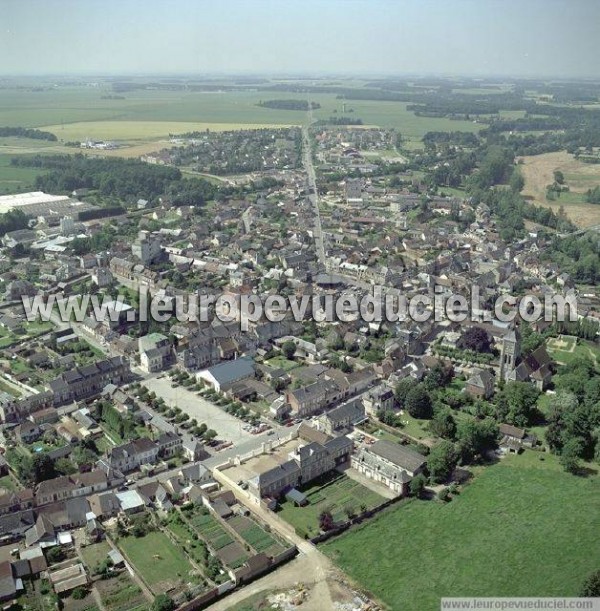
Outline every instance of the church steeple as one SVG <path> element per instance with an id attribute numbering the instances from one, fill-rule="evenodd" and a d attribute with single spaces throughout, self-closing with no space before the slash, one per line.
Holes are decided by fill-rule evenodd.
<path id="1" fill-rule="evenodd" d="M 500 360 L 500 378 L 506 380 L 511 371 L 513 371 L 519 362 L 521 353 L 521 339 L 519 331 L 513 325 L 503 338 Z"/>

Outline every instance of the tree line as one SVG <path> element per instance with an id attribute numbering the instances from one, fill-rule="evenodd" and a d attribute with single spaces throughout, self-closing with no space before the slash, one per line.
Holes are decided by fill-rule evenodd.
<path id="1" fill-rule="evenodd" d="M 9 127 L 5 126 L 0 128 L 0 137 L 16 137 L 52 141 L 57 141 L 57 138 L 55 134 L 49 132 L 31 128 L 19 127 Z"/>
<path id="2" fill-rule="evenodd" d="M 132 204 L 141 197 L 155 202 L 160 196 L 167 195 L 171 197 L 175 205 L 201 205 L 206 201 L 213 198 L 217 192 L 217 188 L 208 181 L 198 178 L 183 179 L 180 169 L 168 166 L 154 166 L 135 159 L 87 157 L 79 153 L 78 155 L 51 155 L 19 156 L 11 160 L 12 166 L 38 168 L 47 172 L 36 177 L 34 188 L 54 193 L 71 192 L 76 189 L 85 188 L 96 190 L 101 196 L 118 198 Z"/>

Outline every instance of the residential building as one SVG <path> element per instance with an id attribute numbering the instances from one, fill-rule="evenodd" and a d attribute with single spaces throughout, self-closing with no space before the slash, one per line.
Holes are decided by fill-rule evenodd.
<path id="1" fill-rule="evenodd" d="M 151 464 L 156 462 L 158 457 L 159 447 L 155 442 L 147 438 L 141 438 L 110 449 L 105 464 L 111 468 L 125 473 L 136 469 L 145 464 Z"/>
<path id="2" fill-rule="evenodd" d="M 307 483 L 331 471 L 337 466 L 348 462 L 353 448 L 353 441 L 344 435 L 337 438 L 330 439 L 323 444 L 313 441 L 301 446 L 294 452 L 289 455 L 289 460 L 255 477 L 248 482 L 249 490 L 256 498 L 271 497 L 277 497 L 288 490 Z"/>
<path id="3" fill-rule="evenodd" d="M 495 376 L 488 370 L 475 369 L 466 383 L 465 390 L 471 396 L 479 398 L 488 399 L 494 394 Z"/>
<path id="4" fill-rule="evenodd" d="M 160 333 L 153 333 L 139 338 L 138 343 L 141 367 L 145 372 L 150 373 L 158 372 L 171 366 L 175 359 L 173 348 L 168 338 Z"/>
<path id="5" fill-rule="evenodd" d="M 307 386 L 292 390 L 285 391 L 286 402 L 290 405 L 293 416 L 302 418 L 309 416 L 327 407 L 336 401 L 339 400 L 342 394 L 337 384 L 332 380 L 320 379 Z"/>
<path id="6" fill-rule="evenodd" d="M 131 372 L 128 360 L 120 355 L 92 363 L 92 364 L 74 368 L 63 373 L 48 384 L 49 389 L 53 394 L 53 405 L 60 405 L 65 403 L 87 399 L 101 394 L 105 386 L 109 384 L 119 385 L 128 382 L 131 378 Z"/>
<path id="7" fill-rule="evenodd" d="M 351 431 L 355 425 L 365 420 L 366 416 L 365 406 L 361 397 L 351 400 L 322 414 L 317 421 L 317 428 L 333 436 L 346 433 Z"/>
<path id="8" fill-rule="evenodd" d="M 351 465 L 367 477 L 385 485 L 398 495 L 405 495 L 408 491 L 408 485 L 414 476 L 422 472 L 426 463 L 426 458 L 417 452 L 399 444 L 385 440 L 379 440 L 371 446 L 364 446 L 351 458 Z"/>

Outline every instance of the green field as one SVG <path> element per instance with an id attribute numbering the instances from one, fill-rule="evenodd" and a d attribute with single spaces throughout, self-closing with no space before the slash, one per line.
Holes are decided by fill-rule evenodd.
<path id="1" fill-rule="evenodd" d="M 52 125 L 44 126 L 44 130 L 50 131 L 66 141 L 82 141 L 88 138 L 102 140 L 147 140 L 164 139 L 163 147 L 169 147 L 168 134 L 181 134 L 194 131 L 221 131 L 245 129 L 258 129 L 272 127 L 285 127 L 281 124 L 241 123 L 232 122 L 226 123 L 178 121 L 158 121 L 125 120 L 121 121 L 101 121 L 79 122 L 62 125 Z"/>
<path id="2" fill-rule="evenodd" d="M 326 510 L 330 511 L 335 522 L 342 522 L 348 519 L 345 509 L 351 509 L 355 514 L 360 512 L 361 504 L 368 508 L 374 507 L 385 501 L 383 497 L 344 475 L 338 475 L 331 478 L 325 478 L 313 481 L 310 485 L 299 488 L 308 497 L 309 505 L 302 507 L 297 507 L 289 501 L 282 502 L 278 515 L 296 528 L 301 529 L 310 536 L 316 536 L 319 532 L 319 515 Z"/>
<path id="3" fill-rule="evenodd" d="M 182 581 L 188 582 L 192 568 L 180 548 L 176 547 L 163 532 L 154 531 L 141 538 L 137 538 L 132 536 L 124 538 L 119 541 L 119 546 L 133 565 L 135 569 L 155 592 L 159 592 Z"/>
<path id="4" fill-rule="evenodd" d="M 391 608 L 409 611 L 438 611 L 441 596 L 576 596 L 585 577 L 600 566 L 598 535 L 600 531 L 600 477 L 596 474 L 583 478 L 564 473 L 553 456 L 529 451 L 520 456 L 509 456 L 496 465 L 483 469 L 472 484 L 448 504 L 431 501 L 413 501 L 388 510 L 369 522 L 324 544 L 320 548 L 351 576 Z"/>
<path id="5" fill-rule="evenodd" d="M 11 167 L 10 162 L 12 155 L 2 153 L 2 148 L 0 145 L 0 195 L 29 190 L 32 186 L 36 176 L 41 172 L 33 168 L 23 168 Z"/>
<path id="6" fill-rule="evenodd" d="M 306 121 L 306 113 L 302 111 L 274 109 L 258 106 L 258 102 L 268 99 L 306 99 L 306 94 L 267 91 L 185 92 L 146 90 L 124 93 L 124 99 L 101 99 L 113 92 L 107 84 L 97 88 L 81 87 L 62 87 L 33 92 L 24 90 L 6 89 L 0 91 L 0 125 L 42 128 L 56 134 L 60 141 L 81 140 L 87 138 L 146 141 L 164 138 L 169 134 L 209 128 L 215 130 L 263 127 L 274 125 L 300 125 Z M 479 131 L 483 126 L 469 121 L 440 118 L 417 117 L 413 112 L 406 109 L 407 103 L 366 100 L 347 100 L 346 107 L 365 124 L 397 129 L 409 140 L 419 139 L 430 130 Z M 310 99 L 322 106 L 313 113 L 315 120 L 324 119 L 341 110 L 343 102 L 333 94 L 311 94 Z M 42 141 L 27 141 L 22 151 L 57 148 L 61 144 Z M 18 139 L 7 138 L 5 145 L 11 152 L 20 145 Z"/>
<path id="7" fill-rule="evenodd" d="M 283 356 L 276 356 L 266 361 L 267 365 L 273 368 L 280 368 L 287 372 L 299 366 L 297 362 L 287 359 Z"/>

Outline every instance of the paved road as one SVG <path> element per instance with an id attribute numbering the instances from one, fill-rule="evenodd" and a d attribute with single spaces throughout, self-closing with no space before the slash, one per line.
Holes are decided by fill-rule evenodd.
<path id="1" fill-rule="evenodd" d="M 308 123 L 303 128 L 303 162 L 309 189 L 309 193 L 308 197 L 314 209 L 314 233 L 316 252 L 320 264 L 324 269 L 326 260 L 322 230 L 319 206 L 319 198 L 317 190 L 315 171 L 314 169 L 309 134 L 309 126 L 313 123 L 312 111 L 309 107 L 308 116 Z"/>
<path id="2" fill-rule="evenodd" d="M 234 458 L 238 455 L 244 455 L 260 447 L 263 442 L 270 441 L 272 442 L 281 438 L 289 435 L 299 426 L 295 425 L 294 427 L 275 427 L 274 432 L 270 435 L 266 432 L 256 435 L 252 435 L 248 438 L 240 441 L 233 446 L 216 453 L 208 459 L 202 462 L 203 465 L 210 469 L 225 462 L 230 458 Z"/>

